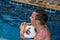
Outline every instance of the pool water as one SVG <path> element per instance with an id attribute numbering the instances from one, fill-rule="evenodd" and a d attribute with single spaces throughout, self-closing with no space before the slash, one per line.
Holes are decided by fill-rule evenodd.
<path id="1" fill-rule="evenodd" d="M 11 1 L 7 1 L 4 0 L 0 1 L 0 40 L 22 40 L 20 39 L 20 35 L 19 31 L 20 31 L 19 27 L 22 22 L 27 21 L 25 22 L 30 22 L 30 19 L 29 18 L 32 13 L 34 10 L 39 8 L 45 10 L 47 12 L 49 19 L 48 17 L 48 22 L 46 23 L 48 26 L 51 32 L 52 38 L 52 40 L 60 40 L 60 34 L 59 36 L 60 32 L 60 10 L 56 10 L 47 8 L 39 7 L 27 4 L 21 3 Z"/>

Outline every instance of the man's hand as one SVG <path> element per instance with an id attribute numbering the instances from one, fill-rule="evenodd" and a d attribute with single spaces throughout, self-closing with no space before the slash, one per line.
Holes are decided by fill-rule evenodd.
<path id="1" fill-rule="evenodd" d="M 24 40 L 24 34 L 20 32 L 20 36 L 22 40 Z"/>
<path id="2" fill-rule="evenodd" d="M 24 40 L 24 33 L 26 32 L 26 28 L 27 24 L 26 22 L 23 22 L 20 27 L 20 37 Z"/>

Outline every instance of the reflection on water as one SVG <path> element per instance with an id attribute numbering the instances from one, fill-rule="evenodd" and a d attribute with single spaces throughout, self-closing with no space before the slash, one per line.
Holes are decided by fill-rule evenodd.
<path id="1" fill-rule="evenodd" d="M 1 40 L 7 40 L 9 39 L 1 38 L 0 39 Z"/>

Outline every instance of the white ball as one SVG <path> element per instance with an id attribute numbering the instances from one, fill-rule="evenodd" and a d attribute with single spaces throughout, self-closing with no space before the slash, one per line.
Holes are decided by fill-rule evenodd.
<path id="1" fill-rule="evenodd" d="M 36 34 L 35 29 L 36 28 L 32 25 L 28 25 L 26 28 L 27 30 L 24 34 L 24 38 L 34 38 Z"/>

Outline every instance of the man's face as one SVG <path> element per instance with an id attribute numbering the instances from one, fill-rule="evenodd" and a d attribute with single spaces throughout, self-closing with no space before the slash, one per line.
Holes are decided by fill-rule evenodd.
<path id="1" fill-rule="evenodd" d="M 34 26 L 36 19 L 35 21 L 35 17 L 37 13 L 35 12 L 34 11 L 30 17 L 31 24 L 33 24 Z"/>

